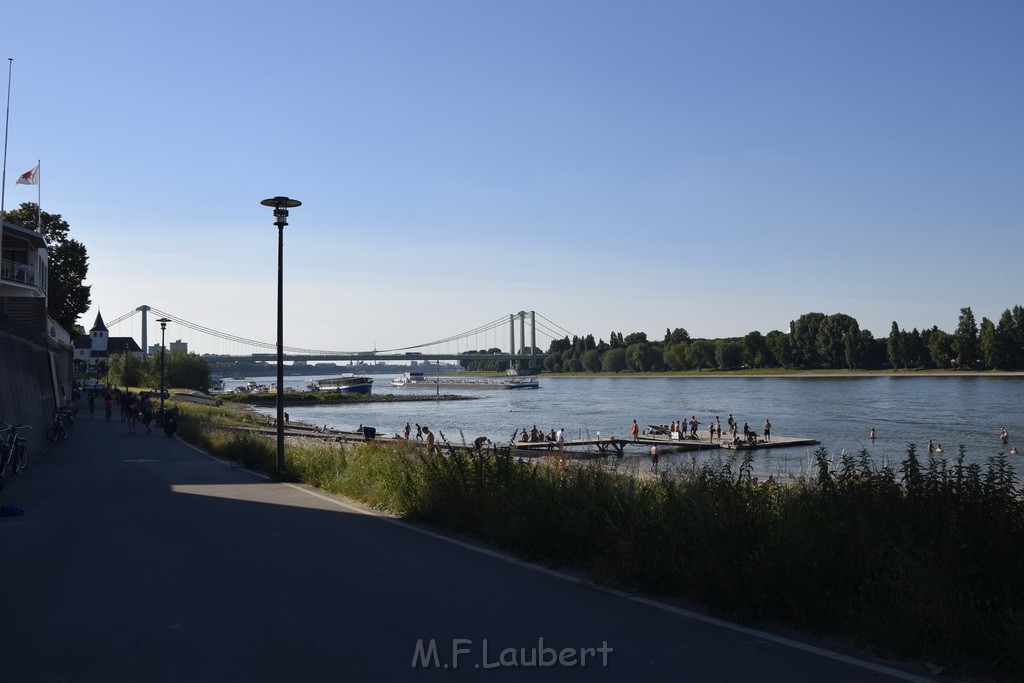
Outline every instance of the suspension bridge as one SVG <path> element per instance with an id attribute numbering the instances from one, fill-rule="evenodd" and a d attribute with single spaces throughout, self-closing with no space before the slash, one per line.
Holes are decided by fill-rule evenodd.
<path id="1" fill-rule="evenodd" d="M 534 311 L 512 313 L 466 331 L 441 339 L 381 350 L 347 351 L 304 348 L 299 346 L 283 346 L 284 361 L 310 363 L 340 361 L 409 363 L 415 361 L 455 362 L 496 360 L 509 362 L 510 367 L 536 367 L 543 348 L 547 348 L 552 340 L 575 337 L 573 333 Z M 277 343 L 260 341 L 210 328 L 148 305 L 143 305 L 105 323 L 112 336 L 135 336 L 136 326 L 141 334 L 140 346 L 146 354 L 159 347 L 162 328 L 151 330 L 149 324 L 163 319 L 166 325 L 174 325 L 174 335 L 180 339 L 172 344 L 184 342 L 190 350 L 216 361 L 277 361 Z M 130 334 L 119 334 L 126 327 L 130 328 Z"/>

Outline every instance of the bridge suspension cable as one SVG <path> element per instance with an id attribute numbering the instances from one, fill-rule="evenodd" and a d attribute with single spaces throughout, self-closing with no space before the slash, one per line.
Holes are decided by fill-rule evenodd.
<path id="1" fill-rule="evenodd" d="M 576 334 L 569 331 L 549 319 L 538 313 L 535 313 L 536 317 L 560 331 L 566 336 L 572 338 L 577 336 Z M 562 336 L 553 330 L 544 326 L 547 331 L 552 334 L 553 339 Z"/>
<path id="2" fill-rule="evenodd" d="M 501 328 L 508 323 L 506 318 L 500 318 L 468 331 L 442 339 L 412 346 L 391 349 L 380 351 L 382 353 L 392 353 L 440 345 L 463 339 L 467 339 L 472 336 L 484 333 L 492 330 Z"/>
<path id="3" fill-rule="evenodd" d="M 276 343 L 259 341 L 219 331 L 184 319 L 162 310 L 149 306 L 148 310 L 158 316 L 164 317 L 177 324 L 188 329 L 223 340 L 261 350 L 272 351 L 276 350 Z M 438 346 L 467 339 L 498 330 L 506 330 L 510 319 L 504 316 L 464 332 L 441 339 L 414 345 L 382 350 L 374 350 L 374 353 L 391 354 Z M 575 335 L 542 315 L 534 313 L 536 327 L 552 339 L 557 339 L 563 336 L 574 337 Z M 345 352 L 287 346 L 283 350 L 290 354 L 314 356 L 320 355 L 333 356 L 350 354 L 355 355 L 363 355 L 371 352 Z M 107 323 L 108 327 L 115 326 L 128 320 L 143 308 L 139 307 L 130 311 Z"/>

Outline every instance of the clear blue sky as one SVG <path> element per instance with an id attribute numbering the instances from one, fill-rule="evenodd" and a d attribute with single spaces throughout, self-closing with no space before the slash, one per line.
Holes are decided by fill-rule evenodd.
<path id="1" fill-rule="evenodd" d="M 261 199 L 282 193 L 302 200 L 285 231 L 286 345 L 349 350 L 406 346 L 452 335 L 525 308 L 580 334 L 643 331 L 659 339 L 667 328 L 684 327 L 699 338 L 781 329 L 804 312 L 848 313 L 879 337 L 892 325 L 954 329 L 960 307 L 971 306 L 979 321 L 1024 301 L 1020 266 L 1024 245 L 1024 3 L 1013 1 L 712 2 L 586 1 L 172 2 L 61 1 L 5 3 L 2 57 L 13 57 L 6 208 L 35 199 L 35 188 L 13 185 L 17 175 L 42 161 L 42 209 L 62 215 L 89 251 L 93 309 L 82 318 L 88 328 L 98 307 L 108 321 L 143 303 L 237 336 L 275 340 L 277 231 Z"/>

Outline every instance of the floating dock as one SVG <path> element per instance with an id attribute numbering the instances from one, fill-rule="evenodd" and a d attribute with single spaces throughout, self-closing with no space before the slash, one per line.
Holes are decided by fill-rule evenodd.
<path id="1" fill-rule="evenodd" d="M 563 450 L 574 455 L 582 455 L 581 449 L 597 449 L 589 454 L 599 457 L 608 455 L 623 456 L 627 447 L 643 447 L 647 449 L 656 445 L 660 454 L 720 449 L 733 450 L 755 450 L 777 448 L 811 446 L 819 443 L 816 439 L 778 435 L 766 440 L 757 435 L 754 441 L 734 443 L 729 435 L 724 435 L 721 441 L 711 439 L 709 430 L 698 430 L 696 439 L 690 438 L 673 438 L 669 435 L 643 434 L 635 438 L 623 439 L 612 436 L 606 437 L 570 439 L 564 441 Z M 537 442 L 514 442 L 510 444 L 518 451 L 525 451 L 534 454 L 557 452 L 559 448 L 557 442 L 547 441 Z"/>
<path id="2" fill-rule="evenodd" d="M 668 435 L 643 434 L 634 439 L 625 439 L 612 436 L 588 438 L 565 439 L 560 447 L 556 441 L 508 442 L 520 455 L 535 456 L 556 454 L 560 451 L 575 457 L 602 457 L 609 456 L 624 457 L 628 448 L 642 448 L 640 454 L 647 455 L 651 446 L 658 446 L 659 454 L 678 452 L 691 452 L 720 449 L 731 450 L 756 450 L 778 448 L 812 446 L 820 443 L 815 439 L 777 435 L 766 441 L 760 436 L 756 437 L 756 442 L 741 442 L 735 445 L 729 435 L 724 435 L 722 441 L 711 440 L 708 430 L 699 430 L 696 438 L 672 438 Z M 352 431 L 325 429 L 299 423 L 292 423 L 285 426 L 285 435 L 291 437 L 300 436 L 340 442 L 358 442 L 370 440 L 378 440 L 386 443 L 405 442 L 405 439 L 378 433 L 374 430 Z M 268 422 L 235 429 L 271 435 L 276 434 L 276 428 Z M 445 446 L 461 448 L 462 444 L 449 443 Z M 496 442 L 489 445 L 502 447 L 507 444 Z M 409 440 L 424 445 L 424 441 Z"/>

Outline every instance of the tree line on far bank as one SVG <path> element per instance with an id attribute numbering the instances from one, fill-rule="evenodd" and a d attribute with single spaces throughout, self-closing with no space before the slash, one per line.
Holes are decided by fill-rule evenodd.
<path id="1" fill-rule="evenodd" d="M 692 338 L 684 328 L 667 329 L 663 340 L 651 340 L 642 331 L 626 335 L 612 331 L 607 342 L 592 335 L 554 340 L 542 358 L 545 372 L 635 372 L 729 370 L 752 368 L 817 369 L 887 369 L 1024 370 L 1024 307 L 1018 305 L 1004 311 L 997 323 L 985 318 L 978 324 L 970 307 L 961 308 L 957 328 L 950 333 L 938 328 L 904 330 L 894 320 L 888 337 L 877 338 L 869 331 L 860 327 L 856 319 L 846 314 L 806 313 L 790 323 L 790 332 L 774 330 L 765 334 L 755 330 L 739 338 L 706 339 Z M 468 370 L 502 370 L 501 364 L 494 360 L 467 363 Z"/>

